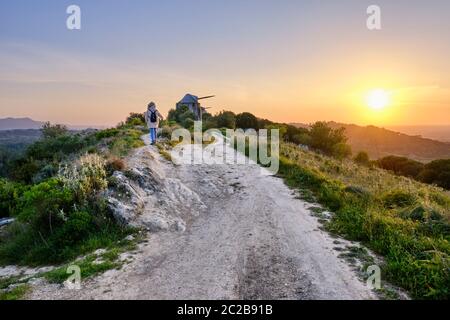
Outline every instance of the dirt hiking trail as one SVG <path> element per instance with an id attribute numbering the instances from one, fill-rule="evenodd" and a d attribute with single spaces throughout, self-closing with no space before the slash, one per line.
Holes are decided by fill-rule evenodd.
<path id="1" fill-rule="evenodd" d="M 120 199 L 113 199 L 127 222 L 147 228 L 146 242 L 140 243 L 137 250 L 126 254 L 124 259 L 131 261 L 118 270 L 110 270 L 96 277 L 82 281 L 82 290 L 70 290 L 56 284 L 43 283 L 34 287 L 27 299 L 376 299 L 376 295 L 359 278 L 353 267 L 339 257 L 339 251 L 332 249 L 339 245 L 344 246 L 350 243 L 341 239 L 337 240 L 321 229 L 316 217 L 311 214 L 310 204 L 302 200 L 278 178 L 264 173 L 258 165 L 175 165 L 161 156 L 155 146 L 149 146 L 145 136 L 146 146 L 137 150 L 128 160 L 128 165 L 141 179 L 128 184 L 133 193 L 131 203 L 123 204 Z M 226 153 L 236 153 L 231 148 L 227 147 Z M 125 178 L 119 174 L 119 180 Z"/>

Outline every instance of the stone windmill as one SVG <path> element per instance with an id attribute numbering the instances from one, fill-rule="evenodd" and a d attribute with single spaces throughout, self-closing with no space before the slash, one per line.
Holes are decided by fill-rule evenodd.
<path id="1" fill-rule="evenodd" d="M 197 120 L 201 120 L 203 112 L 205 112 L 207 108 L 202 107 L 199 101 L 200 100 L 207 99 L 215 97 L 214 95 L 201 97 L 198 97 L 194 95 L 190 94 L 186 94 L 176 105 L 177 110 L 178 109 L 183 106 L 184 106 L 188 107 L 191 112 L 195 115 L 196 119 Z"/>

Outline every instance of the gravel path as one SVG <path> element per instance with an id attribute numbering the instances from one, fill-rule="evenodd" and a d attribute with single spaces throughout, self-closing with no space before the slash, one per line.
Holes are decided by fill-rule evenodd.
<path id="1" fill-rule="evenodd" d="M 351 266 L 338 257 L 339 252 L 333 250 L 335 240 L 319 228 L 319 224 L 308 209 L 311 205 L 297 198 L 292 190 L 285 186 L 282 180 L 265 173 L 256 164 L 242 165 L 183 165 L 175 166 L 161 157 L 154 147 L 146 146 L 136 153 L 131 162 L 157 168 L 160 180 L 173 185 L 175 180 L 183 184 L 183 188 L 198 195 L 200 201 L 191 202 L 182 211 L 181 217 L 185 223 L 185 230 L 149 232 L 147 236 L 148 242 L 139 245 L 139 250 L 133 255 L 132 262 L 123 266 L 122 270 L 111 270 L 97 277 L 84 281 L 81 290 L 69 290 L 57 285 L 43 284 L 36 286 L 28 298 L 33 299 L 376 299 L 375 294 L 360 280 Z M 156 200 L 152 199 L 142 215 L 143 220 L 154 213 Z M 228 147 L 227 153 L 235 153 Z"/>

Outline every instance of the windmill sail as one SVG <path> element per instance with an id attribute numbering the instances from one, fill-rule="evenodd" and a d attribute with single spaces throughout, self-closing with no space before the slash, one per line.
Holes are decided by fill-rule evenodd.
<path id="1" fill-rule="evenodd" d="M 199 100 L 211 98 L 216 97 L 213 95 L 210 96 L 200 97 L 196 100 Z"/>

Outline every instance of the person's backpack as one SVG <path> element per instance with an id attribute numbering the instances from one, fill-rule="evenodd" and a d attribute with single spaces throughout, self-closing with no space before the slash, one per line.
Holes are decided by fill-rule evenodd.
<path id="1" fill-rule="evenodd" d="M 150 122 L 152 123 L 156 123 L 157 121 L 157 115 L 156 111 L 153 111 L 149 110 L 150 112 Z"/>

